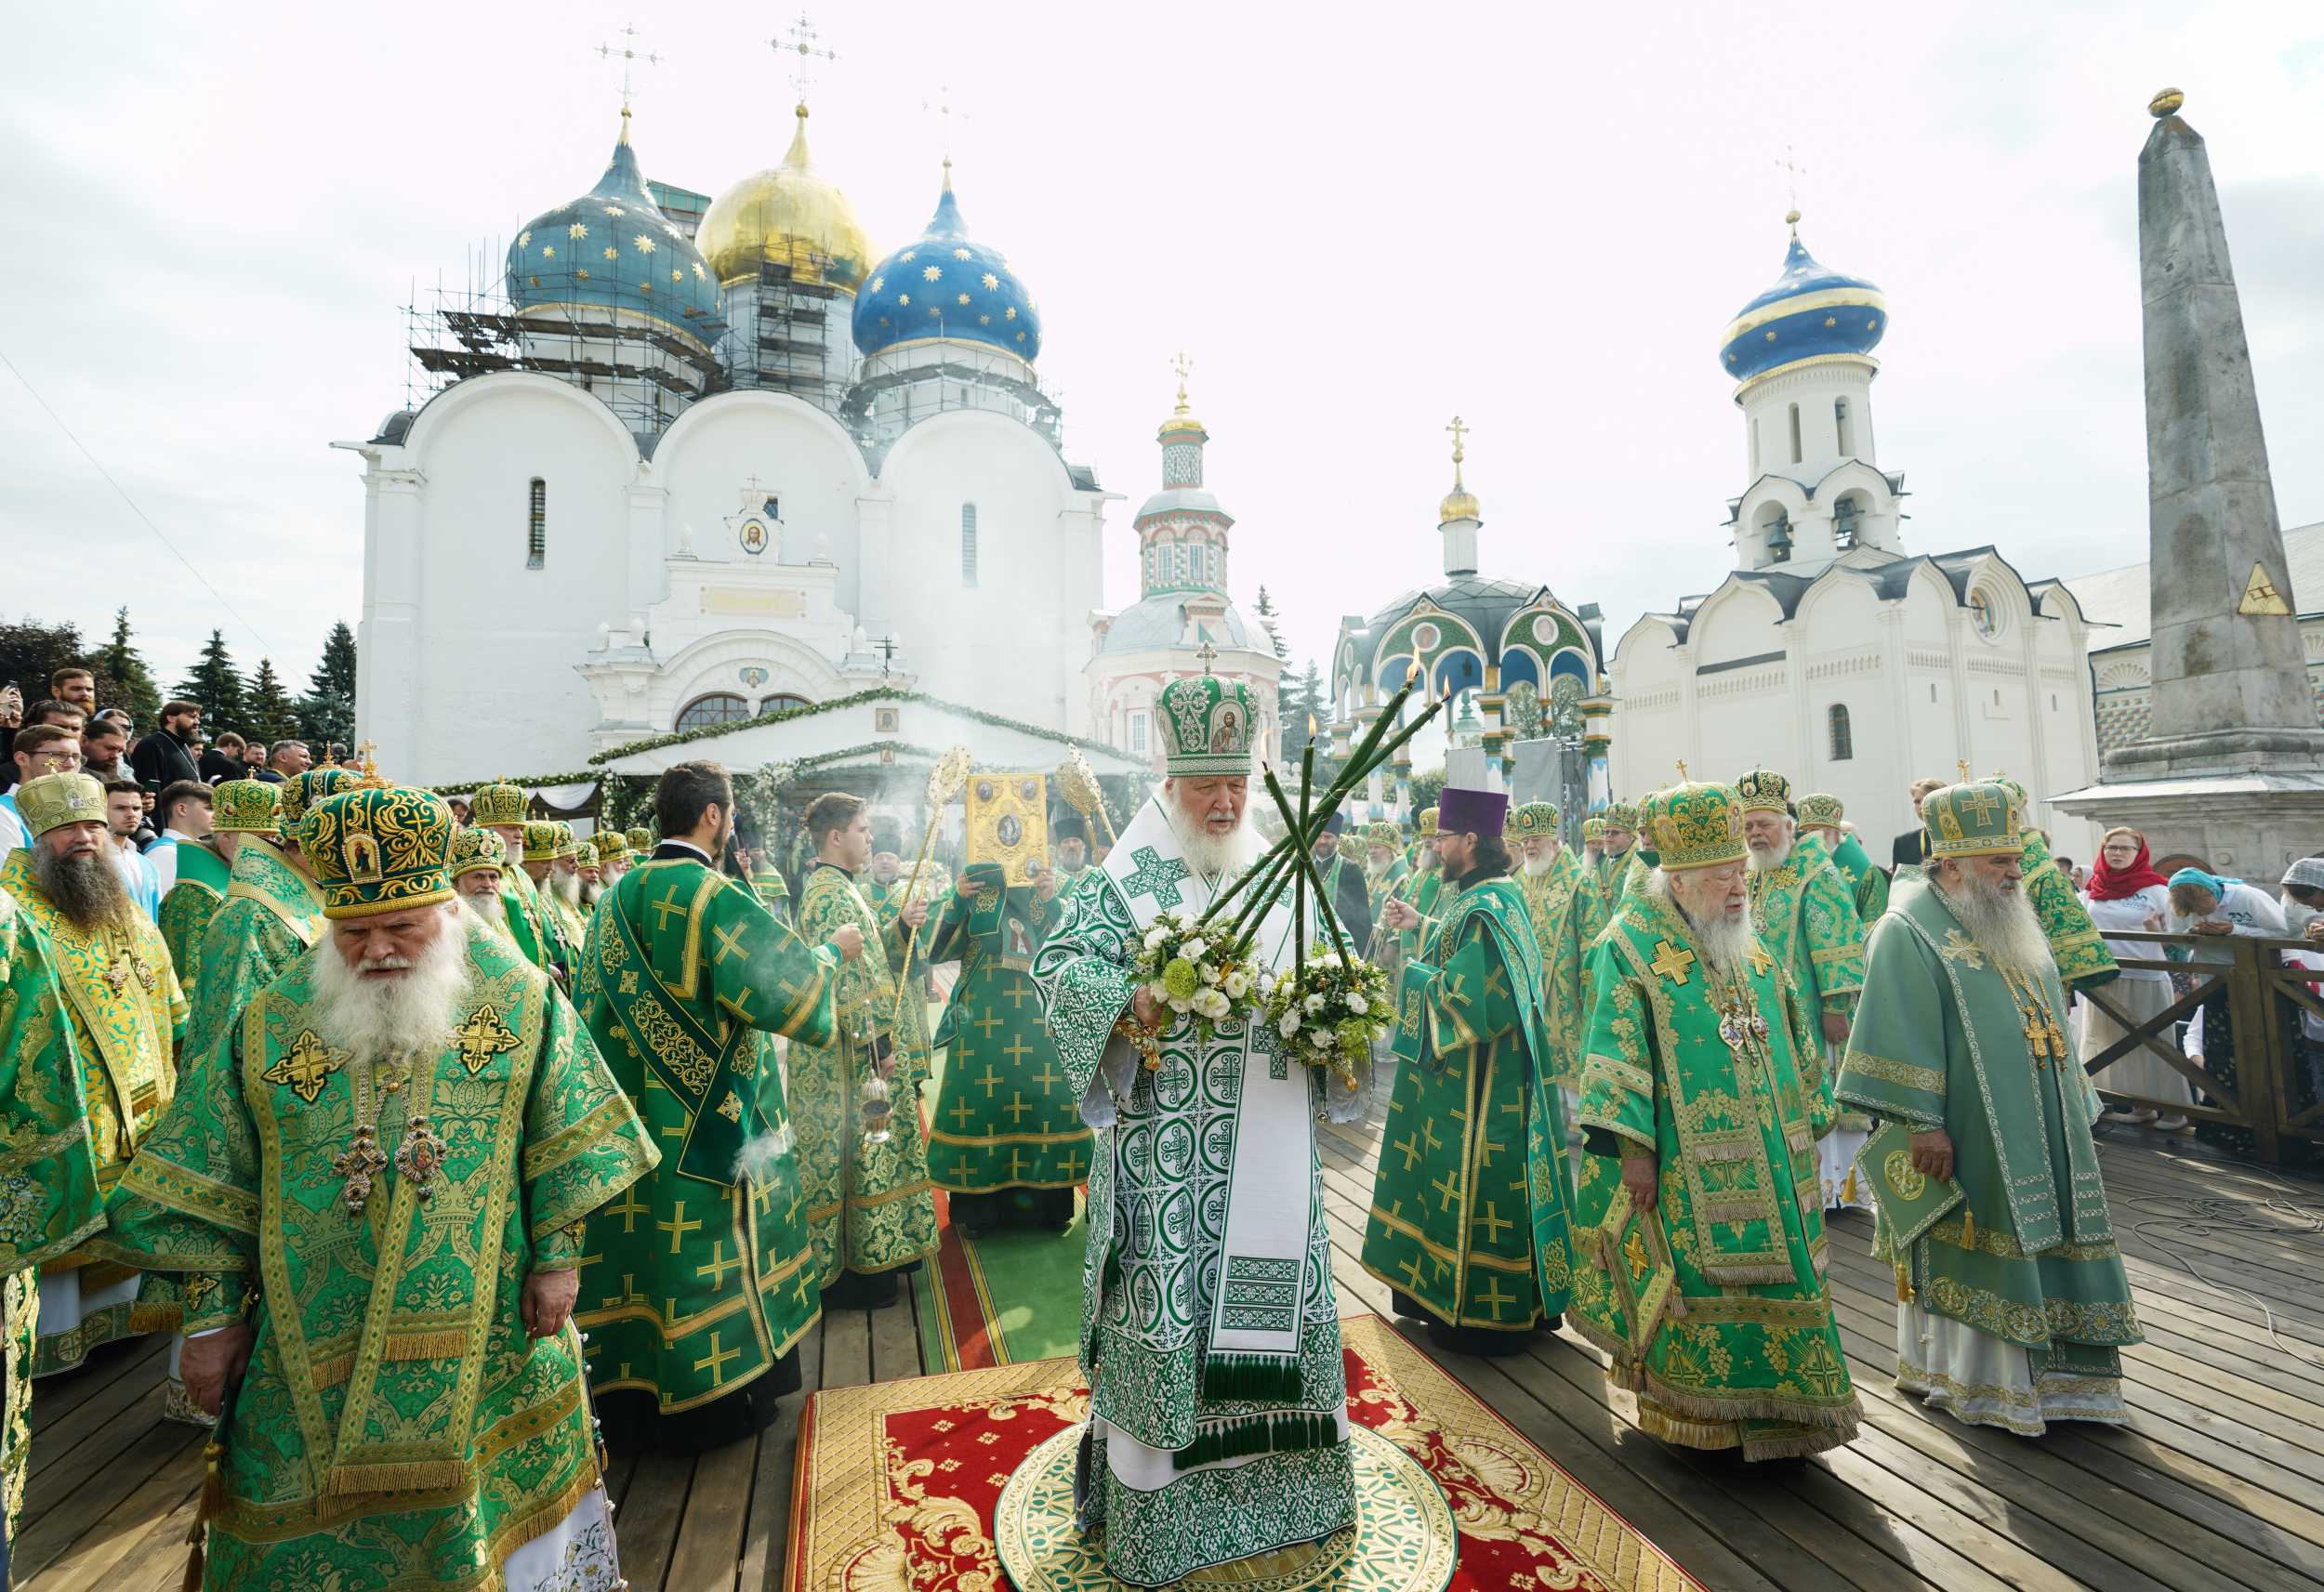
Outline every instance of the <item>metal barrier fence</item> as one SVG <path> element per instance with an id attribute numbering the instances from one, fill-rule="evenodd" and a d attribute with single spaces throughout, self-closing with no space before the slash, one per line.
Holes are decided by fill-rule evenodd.
<path id="1" fill-rule="evenodd" d="M 2138 933 L 2129 937 L 2145 945 L 2199 947 L 2209 955 L 2227 954 L 2225 962 L 2121 957 L 2124 970 L 2159 970 L 2181 976 L 2171 1003 L 2151 1017 L 2134 1017 L 2120 1003 L 2119 981 L 2082 990 L 2080 996 L 2124 1030 L 2123 1037 L 2084 1059 L 2085 1070 L 2094 1075 L 2144 1047 L 2188 1080 L 2197 1096 L 2193 1106 L 2098 1085 L 2107 1103 L 2136 1106 L 2248 1130 L 2256 1158 L 2273 1164 L 2304 1161 L 2324 1153 L 2324 1038 L 2308 1039 L 2301 1019 L 2311 1015 L 2324 1025 L 2324 1001 L 2317 993 L 2324 972 L 2284 964 L 2278 953 L 2288 950 L 2324 951 L 2305 940 Z M 2207 1009 L 2224 1012 L 2226 1052 L 2197 1065 L 2173 1043 L 2175 1023 L 2203 1021 Z"/>

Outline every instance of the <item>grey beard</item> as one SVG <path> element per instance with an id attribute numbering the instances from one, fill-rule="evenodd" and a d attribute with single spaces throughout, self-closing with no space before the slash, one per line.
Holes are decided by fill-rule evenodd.
<path id="1" fill-rule="evenodd" d="M 1955 886 L 1934 885 L 1964 929 L 1991 957 L 2018 972 L 2038 978 L 2054 968 L 2054 957 L 2038 917 L 2023 890 L 2005 890 L 1964 872 L 1955 875 Z"/>
<path id="2" fill-rule="evenodd" d="M 496 891 L 480 895 L 462 895 L 458 897 L 464 914 L 504 935 L 508 933 L 505 900 Z"/>
<path id="3" fill-rule="evenodd" d="M 1766 849 L 1751 849 L 1748 855 L 1748 866 L 1753 872 L 1772 872 L 1786 865 L 1794 849 L 1794 841 L 1787 840 L 1780 847 Z"/>
<path id="4" fill-rule="evenodd" d="M 552 888 L 557 897 L 570 907 L 579 905 L 581 882 L 577 874 L 567 874 L 552 870 L 549 876 Z"/>
<path id="5" fill-rule="evenodd" d="M 1531 878 L 1538 878 L 1549 873 L 1554 867 L 1557 858 L 1553 855 L 1525 859 L 1522 864 L 1525 876 Z"/>
<path id="6" fill-rule="evenodd" d="M 112 860 L 104 855 L 67 858 L 57 856 L 40 840 L 31 842 L 34 879 L 65 919 L 83 931 L 127 925 L 134 906 Z"/>
<path id="7" fill-rule="evenodd" d="M 1214 836 L 1206 827 L 1190 826 L 1173 808 L 1165 814 L 1188 864 L 1196 875 L 1208 880 L 1240 872 L 1256 860 L 1258 836 L 1247 817 L 1226 835 Z"/>
<path id="8" fill-rule="evenodd" d="M 1693 950 L 1715 975 L 1732 980 L 1739 978 L 1752 941 L 1750 915 L 1748 911 L 1728 918 L 1723 913 L 1706 920 L 1698 920 L 1678 901 L 1663 870 L 1656 869 L 1647 878 L 1645 892 L 1651 898 L 1671 908 L 1686 926 Z"/>
<path id="9" fill-rule="evenodd" d="M 428 947 L 400 977 L 367 980 L 344 959 L 331 933 L 313 952 L 312 1006 L 318 1029 L 325 1043 L 367 1061 L 384 1061 L 408 1056 L 433 1056 L 450 1046 L 468 978 L 466 914 L 453 913 Z"/>

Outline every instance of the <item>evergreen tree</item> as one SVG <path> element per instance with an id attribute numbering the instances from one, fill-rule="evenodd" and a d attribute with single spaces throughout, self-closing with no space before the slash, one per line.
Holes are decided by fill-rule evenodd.
<path id="1" fill-rule="evenodd" d="M 350 627 L 343 620 L 335 624 L 326 639 L 319 665 L 310 678 L 309 691 L 296 704 L 300 735 L 314 745 L 319 754 L 322 746 L 332 742 L 353 746 L 358 660 L 355 638 Z"/>
<path id="2" fill-rule="evenodd" d="M 175 695 L 201 704 L 205 728 L 213 736 L 228 729 L 246 730 L 249 722 L 245 685 L 228 651 L 220 630 L 214 629 L 191 674 L 176 688 Z"/>
<path id="3" fill-rule="evenodd" d="M 298 737 L 300 727 L 297 710 L 268 658 L 263 657 L 248 693 L 249 722 L 246 730 L 270 744 L 281 740 Z"/>
<path id="4" fill-rule="evenodd" d="M 69 623 L 48 625 L 28 615 L 13 623 L 0 622 L 0 684 L 15 683 L 27 708 L 48 696 L 48 680 L 53 670 L 82 664 L 82 640 L 76 626 Z"/>
<path id="5" fill-rule="evenodd" d="M 132 715 L 140 733 L 158 725 L 163 699 L 158 686 L 139 651 L 132 644 L 127 607 L 117 609 L 111 639 L 89 657 L 88 664 L 98 676 L 98 698 L 100 705 L 124 707 Z"/>
<path id="6" fill-rule="evenodd" d="M 1266 635 L 1274 656 L 1280 662 L 1288 661 L 1289 650 L 1280 633 L 1278 620 L 1279 616 L 1266 587 L 1262 585 L 1259 590 L 1256 607 L 1256 613 Z"/>

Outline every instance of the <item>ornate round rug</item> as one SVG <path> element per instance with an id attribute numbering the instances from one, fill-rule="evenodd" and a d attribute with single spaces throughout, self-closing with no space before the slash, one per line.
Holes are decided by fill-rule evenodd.
<path id="1" fill-rule="evenodd" d="M 1362 1426 L 1351 1427 L 1357 1512 L 1355 1524 L 1324 1540 L 1195 1572 L 1176 1585 L 1208 1592 L 1444 1592 L 1457 1565 L 1458 1527 L 1441 1488 L 1419 1463 L 1387 1439 Z M 1079 1424 L 1046 1439 L 1009 1477 L 996 1507 L 993 1535 L 1001 1566 L 1018 1592 L 1109 1592 L 1125 1585 L 1113 1579 L 1075 1527 L 1073 1486 Z"/>

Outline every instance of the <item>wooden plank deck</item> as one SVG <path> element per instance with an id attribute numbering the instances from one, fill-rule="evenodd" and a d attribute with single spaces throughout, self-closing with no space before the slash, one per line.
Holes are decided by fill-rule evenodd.
<path id="1" fill-rule="evenodd" d="M 1766 1470 L 1667 1448 L 1636 1431 L 1630 1399 L 1606 1390 L 1597 1355 L 1568 1332 L 1511 1360 L 1448 1360 L 1459 1377 L 1716 1592 L 2324 1592 L 2324 1239 L 2268 1212 L 2269 1202 L 2324 1210 L 2324 1187 L 2210 1157 L 2192 1145 L 2133 1135 L 2106 1141 L 2102 1160 L 2148 1341 L 2125 1356 L 2135 1421 L 2129 1428 L 2073 1428 L 2033 1441 L 1934 1416 L 1893 1388 L 1895 1304 L 1890 1273 L 1868 1257 L 1869 1222 L 1855 1216 L 1839 1221 L 1832 1278 L 1837 1312 L 1867 1419 L 1855 1443 L 1806 1464 Z M 32 1469 L 15 1564 L 28 1592 L 170 1592 L 178 1585 L 199 1478 L 199 1434 L 159 1420 L 163 1345 L 150 1340 L 101 1355 L 84 1374 L 40 1385 Z M 786 1401 L 779 1422 L 758 1439 L 687 1460 L 616 1454 L 611 1470 L 626 1573 L 640 1592 L 771 1592 L 781 1585 L 800 1400 Z M 909 1307 L 829 1315 L 804 1346 L 807 1385 L 837 1388 L 922 1373 Z M 1343 1309 L 1386 1309 L 1388 1294 L 1355 1264 L 1380 1143 L 1378 1119 L 1326 1134 L 1326 1181 Z M 2265 1304 L 2222 1300 L 2187 1274 L 2179 1256 Z"/>

